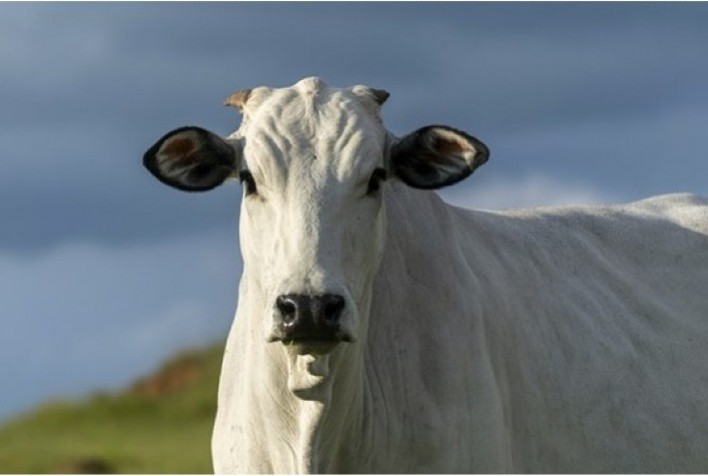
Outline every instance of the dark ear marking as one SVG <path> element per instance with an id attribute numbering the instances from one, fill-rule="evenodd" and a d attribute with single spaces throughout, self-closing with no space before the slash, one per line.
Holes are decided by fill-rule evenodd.
<path id="1" fill-rule="evenodd" d="M 391 148 L 391 168 L 394 174 L 407 184 L 415 188 L 430 189 L 439 188 L 457 183 L 472 174 L 476 168 L 482 165 L 488 160 L 489 150 L 482 142 L 464 132 L 447 126 L 435 125 L 422 128 L 405 137 Z"/>
<path id="2" fill-rule="evenodd" d="M 204 191 L 212 189 L 221 184 L 236 168 L 236 153 L 233 147 L 220 137 L 202 128 L 190 126 L 171 131 L 158 140 L 143 156 L 143 164 L 157 179 L 168 185 L 184 191 Z"/>

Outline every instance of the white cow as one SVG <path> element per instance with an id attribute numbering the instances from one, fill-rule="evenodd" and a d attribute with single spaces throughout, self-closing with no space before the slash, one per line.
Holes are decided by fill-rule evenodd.
<path id="1" fill-rule="evenodd" d="M 338 90 L 313 77 L 286 88 L 239 91 L 226 102 L 244 111 L 242 126 L 225 139 L 197 127 L 180 128 L 162 137 L 145 155 L 145 164 L 161 181 L 184 190 L 208 190 L 235 176 L 246 185 L 239 224 L 244 266 L 237 313 L 226 347 L 213 440 L 214 470 L 225 473 L 394 472 L 708 472 L 708 201 L 689 195 L 668 195 L 622 206 L 591 208 L 553 208 L 497 213 L 459 209 L 443 202 L 431 189 L 458 182 L 487 160 L 488 149 L 473 137 L 446 126 L 430 126 L 398 139 L 386 130 L 378 112 L 388 93 L 361 86 Z"/>

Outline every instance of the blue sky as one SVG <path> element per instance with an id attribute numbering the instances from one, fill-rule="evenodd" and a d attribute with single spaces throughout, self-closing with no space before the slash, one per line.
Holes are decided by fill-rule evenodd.
<path id="1" fill-rule="evenodd" d="M 668 192 L 687 191 L 708 195 L 706 144 L 708 124 L 708 3 L 524 3 L 258 4 L 204 3 L 4 4 L 0 4 L 0 312 L 4 330 L 0 335 L 1 418 L 52 396 L 78 396 L 99 388 L 116 388 L 145 373 L 177 349 L 223 339 L 232 319 L 241 264 L 236 233 L 240 190 L 236 184 L 205 194 L 183 194 L 159 184 L 141 168 L 141 155 L 163 132 L 192 123 L 225 134 L 236 128 L 240 117 L 220 104 L 233 90 L 261 85 L 286 86 L 314 74 L 339 87 L 363 83 L 392 93 L 382 113 L 389 129 L 400 135 L 430 123 L 445 123 L 467 131 L 484 141 L 493 153 L 490 161 L 469 180 L 444 192 L 448 201 L 480 208 L 625 201 Z"/>

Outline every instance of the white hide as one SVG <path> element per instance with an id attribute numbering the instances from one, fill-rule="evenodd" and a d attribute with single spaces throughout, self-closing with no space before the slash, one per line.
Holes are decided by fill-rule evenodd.
<path id="1" fill-rule="evenodd" d="M 392 178 L 383 184 L 380 197 L 363 196 L 372 169 L 384 166 L 386 132 L 378 116 L 378 106 L 362 89 L 334 90 L 311 78 L 287 89 L 263 90 L 231 140 L 246 142 L 243 160 L 258 184 L 259 196 L 243 198 L 240 235 L 245 265 L 239 291 L 239 305 L 224 356 L 212 450 L 217 473 L 284 473 L 613 472 L 708 472 L 708 202 L 688 195 L 670 195 L 622 206 L 598 208 L 556 208 L 495 213 L 465 210 L 445 204 L 434 192 L 415 190 Z M 284 292 L 332 292 L 344 294 L 350 303 L 344 322 L 356 342 L 339 344 L 329 355 L 302 355 L 279 342 L 269 342 L 275 296 Z"/>

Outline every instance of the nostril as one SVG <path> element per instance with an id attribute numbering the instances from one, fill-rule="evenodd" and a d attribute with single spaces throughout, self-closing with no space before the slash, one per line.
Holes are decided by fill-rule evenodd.
<path id="1" fill-rule="evenodd" d="M 333 295 L 330 294 L 322 296 L 322 307 L 323 317 L 326 323 L 331 324 L 337 324 L 345 305 L 345 301 L 343 297 L 339 295 Z"/>
<path id="2" fill-rule="evenodd" d="M 276 299 L 276 305 L 281 314 L 281 317 L 284 324 L 292 324 L 295 320 L 297 316 L 297 305 L 291 297 L 287 296 L 278 296 Z"/>

